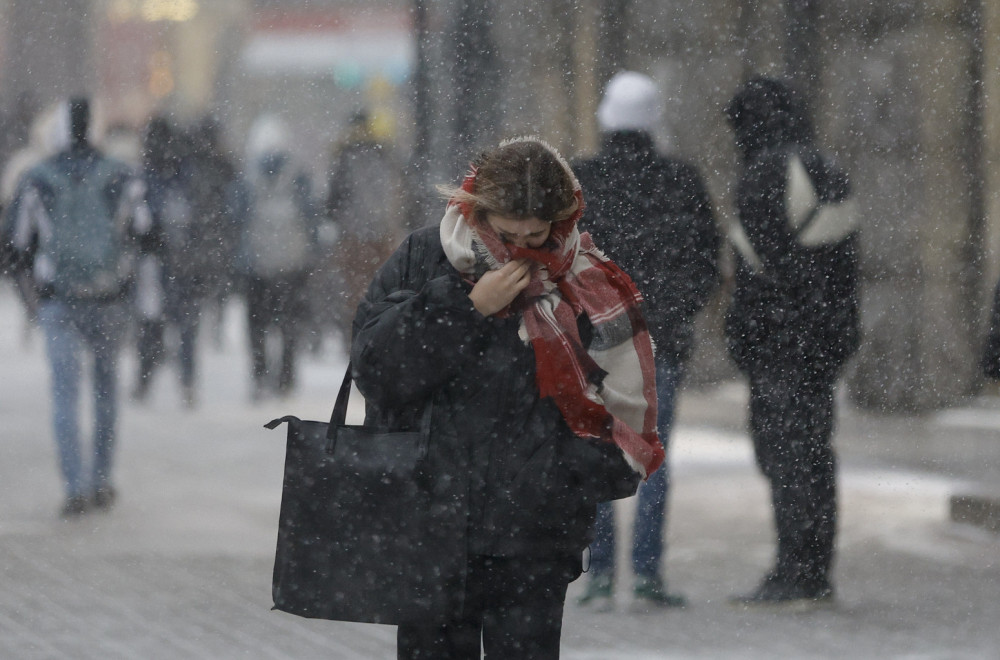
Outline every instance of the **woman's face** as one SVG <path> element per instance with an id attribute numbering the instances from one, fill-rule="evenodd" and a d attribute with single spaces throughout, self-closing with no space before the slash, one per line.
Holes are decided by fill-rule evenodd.
<path id="1" fill-rule="evenodd" d="M 523 218 L 514 218 L 491 213 L 486 213 L 486 221 L 504 243 L 511 244 L 519 247 L 536 249 L 542 247 L 550 235 L 552 225 L 535 217 Z"/>

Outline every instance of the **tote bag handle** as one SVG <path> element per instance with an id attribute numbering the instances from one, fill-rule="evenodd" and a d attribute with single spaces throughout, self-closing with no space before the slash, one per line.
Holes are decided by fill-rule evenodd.
<path id="1" fill-rule="evenodd" d="M 335 402 L 327 432 L 328 445 L 327 447 L 328 453 L 333 453 L 336 443 L 338 429 L 346 426 L 346 416 L 353 380 L 351 363 L 348 363 L 342 384 Z M 431 412 L 433 405 L 433 395 L 430 395 L 425 404 L 421 420 L 420 433 L 424 441 L 425 446 L 430 435 L 431 419 Z"/>

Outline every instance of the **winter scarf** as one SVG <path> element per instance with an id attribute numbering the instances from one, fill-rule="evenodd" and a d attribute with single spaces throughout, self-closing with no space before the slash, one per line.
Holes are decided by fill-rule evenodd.
<path id="1" fill-rule="evenodd" d="M 451 264 L 470 281 L 476 281 L 488 270 L 496 270 L 512 259 L 525 258 L 536 262 L 529 285 L 501 315 L 521 313 L 521 337 L 532 345 L 536 360 L 536 377 L 541 397 L 552 397 L 571 430 L 580 437 L 600 438 L 618 445 L 629 465 L 645 479 L 664 461 L 664 451 L 656 433 L 656 407 L 655 374 L 652 345 L 639 305 L 641 296 L 629 277 L 595 247 L 588 233 L 580 234 L 576 225 L 583 209 L 582 192 L 573 176 L 578 207 L 572 217 L 553 224 L 547 244 L 539 249 L 520 248 L 503 242 L 487 223 L 478 223 L 463 203 L 450 202 L 440 225 L 442 245 Z M 595 331 L 588 350 L 583 347 L 576 320 L 580 313 L 586 313 Z M 474 192 L 476 173 L 474 169 L 464 178 L 463 189 Z M 573 175 L 560 156 L 560 162 Z"/>

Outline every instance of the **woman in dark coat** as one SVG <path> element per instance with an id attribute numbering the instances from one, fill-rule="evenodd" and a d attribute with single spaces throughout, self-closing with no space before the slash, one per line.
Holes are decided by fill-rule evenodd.
<path id="1" fill-rule="evenodd" d="M 777 535 L 777 560 L 756 590 L 735 600 L 747 604 L 766 604 L 793 601 L 826 601 L 834 595 L 830 575 L 834 552 L 836 525 L 835 458 L 831 442 L 834 424 L 834 386 L 841 368 L 859 345 L 856 231 L 813 225 L 808 233 L 823 240 L 805 240 L 805 225 L 795 226 L 792 174 L 801 162 L 803 184 L 821 205 L 840 204 L 849 196 L 848 178 L 817 151 L 805 112 L 788 87 L 776 80 L 757 78 L 745 84 L 726 109 L 744 160 L 736 196 L 740 225 L 734 239 L 738 252 L 736 286 L 726 320 L 726 336 L 730 354 L 750 379 L 750 431 L 758 465 L 770 483 Z M 834 222 L 834 216 L 829 213 L 815 222 Z"/>
<path id="2" fill-rule="evenodd" d="M 419 417 L 427 398 L 433 398 L 430 467 L 439 504 L 465 512 L 460 577 L 441 581 L 465 586 L 454 593 L 455 611 L 448 624 L 400 625 L 398 632 L 398 658 L 480 658 L 481 644 L 489 658 L 557 658 L 566 585 L 581 573 L 581 552 L 588 545 L 597 502 L 633 494 L 639 481 L 657 468 L 664 456 L 655 432 L 656 406 L 651 343 L 638 307 L 639 296 L 630 279 L 575 229 L 584 205 L 581 190 L 569 166 L 552 148 L 533 138 L 509 141 L 477 158 L 461 187 L 446 191 L 450 200 L 440 226 L 415 231 L 380 269 L 358 309 L 351 352 L 353 376 L 366 400 L 366 424 L 396 424 Z"/>

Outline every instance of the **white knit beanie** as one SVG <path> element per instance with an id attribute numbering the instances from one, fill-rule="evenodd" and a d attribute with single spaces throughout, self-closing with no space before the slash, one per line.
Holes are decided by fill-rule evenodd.
<path id="1" fill-rule="evenodd" d="M 641 130 L 651 133 L 655 132 L 660 119 L 661 111 L 659 92 L 653 80 L 644 74 L 631 71 L 624 71 L 614 75 L 607 84 L 603 98 L 598 107 L 597 118 L 601 130 L 605 132 L 627 130 Z"/>
<path id="2" fill-rule="evenodd" d="M 248 132 L 246 148 L 247 157 L 251 162 L 268 155 L 287 154 L 291 151 L 291 134 L 288 124 L 281 118 L 273 114 L 264 114 L 255 119 Z"/>

